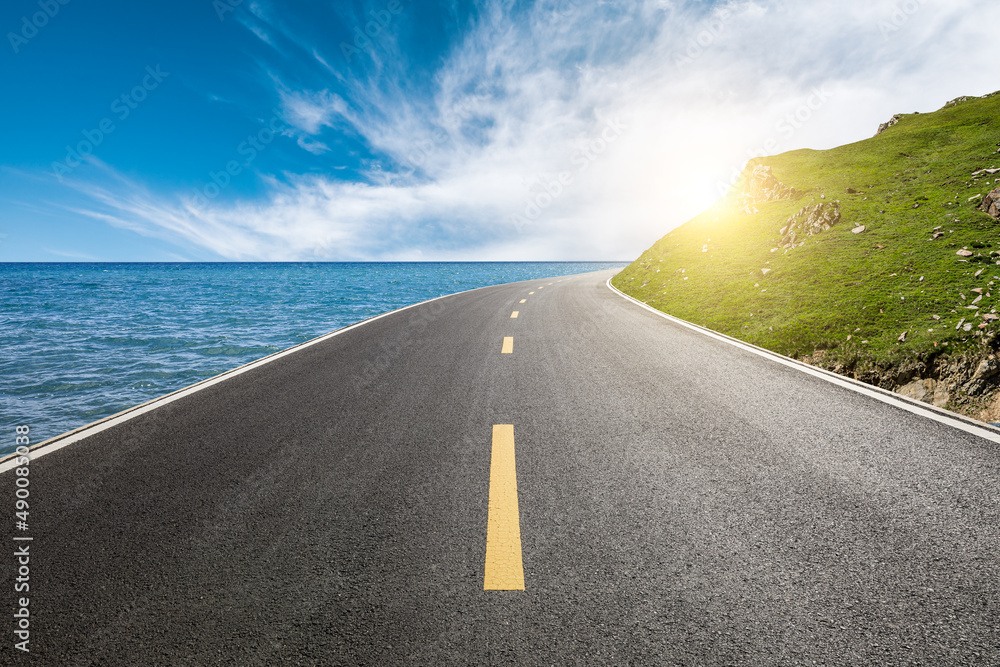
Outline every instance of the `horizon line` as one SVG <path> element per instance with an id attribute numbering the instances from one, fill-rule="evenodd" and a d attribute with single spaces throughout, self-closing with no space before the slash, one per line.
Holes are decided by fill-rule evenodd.
<path id="1" fill-rule="evenodd" d="M 0 265 L 50 264 L 57 265 L 68 264 L 91 265 L 122 264 L 160 264 L 164 265 L 211 264 L 444 264 L 465 263 L 469 264 L 534 263 L 560 263 L 564 264 L 579 263 L 621 263 L 630 264 L 633 260 L 295 260 L 273 261 L 141 261 L 129 260 L 107 261 L 45 261 L 0 261 Z"/>

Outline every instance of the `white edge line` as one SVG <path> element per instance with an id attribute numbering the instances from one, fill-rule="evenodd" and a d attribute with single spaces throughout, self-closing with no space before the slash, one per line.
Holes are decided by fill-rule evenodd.
<path id="1" fill-rule="evenodd" d="M 606 284 L 613 292 L 651 312 L 677 324 L 757 355 L 882 402 L 993 442 L 1000 444 L 1000 434 L 968 418 L 862 382 L 824 370 L 714 331 L 667 314 L 648 305 L 621 291 L 612 284 L 613 277 L 608 279 Z"/>
<path id="2" fill-rule="evenodd" d="M 294 353 L 380 319 L 443 299 L 502 285 L 489 285 L 481 287 L 445 295 L 410 305 L 371 317 L 256 360 L 138 405 L 31 446 L 28 458 L 32 461 L 153 410 Z M 15 452 L 0 457 L 0 474 L 19 465 L 20 456 Z"/>

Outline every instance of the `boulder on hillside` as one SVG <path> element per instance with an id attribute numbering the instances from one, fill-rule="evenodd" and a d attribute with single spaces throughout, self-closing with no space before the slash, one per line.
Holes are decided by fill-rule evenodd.
<path id="1" fill-rule="evenodd" d="M 773 175 L 771 167 L 762 165 L 757 165 L 752 167 L 748 166 L 742 175 L 743 187 L 737 205 L 738 209 L 745 214 L 755 214 L 758 210 L 755 205 L 771 201 L 793 198 L 796 194 L 795 189 L 782 183 Z"/>
<path id="2" fill-rule="evenodd" d="M 880 124 L 876 136 L 880 135 L 887 130 L 900 122 L 904 116 L 903 114 L 895 114 L 890 120 L 885 123 Z"/>
<path id="3" fill-rule="evenodd" d="M 1000 188 L 996 188 L 984 197 L 980 209 L 995 218 L 1000 219 Z"/>
<path id="4" fill-rule="evenodd" d="M 803 238 L 821 233 L 829 229 L 840 221 L 841 217 L 839 202 L 830 202 L 806 206 L 788 220 L 786 224 L 779 232 L 782 236 L 779 246 L 786 249 L 794 248 Z"/>

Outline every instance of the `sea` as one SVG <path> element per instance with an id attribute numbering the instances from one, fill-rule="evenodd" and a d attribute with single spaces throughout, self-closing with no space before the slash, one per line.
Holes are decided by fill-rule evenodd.
<path id="1" fill-rule="evenodd" d="M 37 443 L 257 359 L 381 313 L 440 296 L 485 286 L 624 267 L 626 263 L 598 262 L 446 263 L 0 263 L 0 456 L 15 450 L 15 428 L 28 425 L 32 443 Z"/>

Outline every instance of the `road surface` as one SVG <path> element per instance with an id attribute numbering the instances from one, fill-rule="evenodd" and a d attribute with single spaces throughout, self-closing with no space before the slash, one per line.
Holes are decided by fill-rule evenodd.
<path id="1" fill-rule="evenodd" d="M 11 616 L 1 664 L 78 665 L 550 665 L 1000 665 L 1000 445 L 839 386 L 665 320 L 610 291 L 607 272 L 487 288 L 445 298 L 377 319 L 154 409 L 31 462 L 30 657 L 16 650 Z M 498 587 L 516 585 L 519 566 L 524 590 L 485 590 L 488 517 L 496 492 Z M 15 472 L 0 474 L 0 490 L 14 522 Z M 16 576 L 12 526 L 1 567 L 11 587 Z"/>

